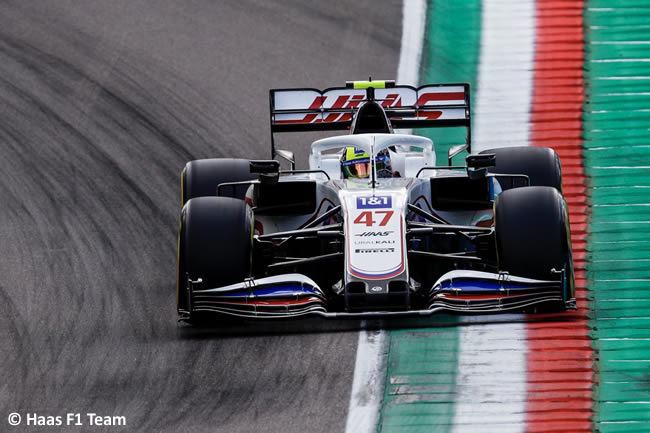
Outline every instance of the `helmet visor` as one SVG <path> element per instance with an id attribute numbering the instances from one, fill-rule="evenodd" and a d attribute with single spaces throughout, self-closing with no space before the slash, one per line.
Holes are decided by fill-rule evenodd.
<path id="1" fill-rule="evenodd" d="M 366 158 L 365 160 L 361 160 L 351 161 L 343 164 L 343 170 L 345 178 L 352 179 L 359 179 L 368 178 L 370 175 L 370 164 L 369 159 Z"/>

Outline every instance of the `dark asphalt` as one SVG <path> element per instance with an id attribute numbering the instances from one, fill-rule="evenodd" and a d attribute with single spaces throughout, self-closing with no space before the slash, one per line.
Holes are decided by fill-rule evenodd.
<path id="1" fill-rule="evenodd" d="M 289 86 L 330 87 L 351 79 L 395 78 L 401 32 L 401 2 L 353 1 L 175 0 L 3 0 L 0 4 L 0 343 L 3 352 L 0 358 L 0 431 L 259 432 L 341 432 L 345 424 L 358 335 L 355 322 L 293 322 L 272 326 L 240 325 L 232 329 L 197 331 L 176 323 L 174 284 L 180 170 L 188 159 L 224 156 L 263 158 L 269 157 L 268 88 Z M 61 427 L 57 428 L 9 427 L 6 420 L 10 412 L 57 416 L 70 412 L 99 414 L 126 416 L 127 428 Z M 301 138 L 281 137 L 279 142 L 306 158 L 309 134 Z"/>

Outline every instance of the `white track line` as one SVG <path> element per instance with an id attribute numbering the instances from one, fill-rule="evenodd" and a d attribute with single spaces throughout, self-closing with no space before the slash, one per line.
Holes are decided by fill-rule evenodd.
<path id="1" fill-rule="evenodd" d="M 368 433 L 377 431 L 378 419 L 383 396 L 386 376 L 386 357 L 388 350 L 388 337 L 387 332 L 382 330 L 370 331 L 363 329 L 359 334 L 354 376 L 346 425 L 345 433 Z M 396 80 L 398 84 L 411 84 L 417 87 L 419 79 L 419 71 L 426 20 L 426 0 L 404 0 L 403 5 L 402 36 L 399 62 Z M 365 328 L 365 321 L 361 326 Z"/>
<path id="2" fill-rule="evenodd" d="M 419 83 L 419 74 L 425 27 L 426 25 L 426 1 L 422 0 L 404 0 L 403 7 L 402 34 L 399 63 L 397 74 L 397 83 L 400 84 L 417 86 Z"/>
<path id="3" fill-rule="evenodd" d="M 386 369 L 387 343 L 387 332 L 382 330 L 362 330 L 359 334 L 359 338 L 352 389 L 345 433 L 363 433 L 376 431 L 380 407 L 384 392 Z"/>

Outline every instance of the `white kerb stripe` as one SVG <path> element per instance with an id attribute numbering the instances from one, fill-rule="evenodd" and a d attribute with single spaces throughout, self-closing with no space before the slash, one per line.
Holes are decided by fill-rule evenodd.
<path id="1" fill-rule="evenodd" d="M 477 97 L 471 111 L 474 118 L 473 127 L 473 151 L 478 152 L 485 149 L 497 147 L 529 145 L 530 132 L 530 112 L 532 100 L 534 56 L 535 22 L 535 2 L 515 0 L 483 0 L 482 16 L 481 45 L 480 49 Z"/>
<path id="2" fill-rule="evenodd" d="M 517 433 L 525 431 L 525 406 L 527 398 L 526 365 L 526 331 L 525 324 L 519 323 L 496 323 L 466 325 L 460 329 L 456 383 L 456 400 L 451 432 L 456 433 Z"/>
<path id="3" fill-rule="evenodd" d="M 483 0 L 481 41 L 475 105 L 472 109 L 473 121 L 473 151 L 478 152 L 485 149 L 497 147 L 529 145 L 530 129 L 530 112 L 532 101 L 535 27 L 535 2 L 522 2 L 518 0 Z M 456 385 L 457 399 L 454 409 L 453 433 L 525 432 L 526 426 L 527 376 L 527 331 L 521 315 L 509 315 L 510 323 L 498 322 L 505 317 L 484 318 L 487 323 L 463 326 L 460 331 L 459 361 Z M 470 317 L 461 319 L 465 322 L 474 322 Z"/>
<path id="4" fill-rule="evenodd" d="M 354 375 L 345 432 L 350 433 L 368 433 L 376 431 L 380 409 L 384 391 L 386 372 L 386 361 L 388 337 L 385 330 L 370 331 L 363 329 L 359 335 Z M 402 34 L 400 56 L 396 80 L 398 84 L 410 84 L 418 86 L 419 72 L 426 20 L 426 0 L 404 0 L 402 11 Z M 365 328 L 364 322 L 361 328 Z"/>

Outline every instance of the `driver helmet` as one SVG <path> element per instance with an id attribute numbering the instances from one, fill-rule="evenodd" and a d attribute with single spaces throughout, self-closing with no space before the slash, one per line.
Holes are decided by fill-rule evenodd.
<path id="1" fill-rule="evenodd" d="M 341 171 L 345 179 L 361 179 L 370 177 L 371 166 L 370 163 L 370 157 L 364 150 L 353 147 L 347 147 L 344 152 L 341 158 Z M 375 159 L 378 178 L 393 176 L 388 150 L 385 149 L 378 154 Z"/>

